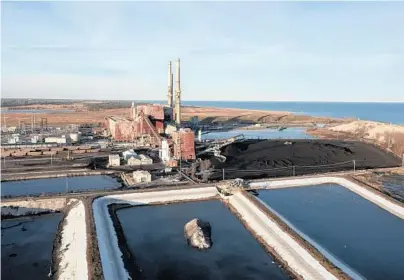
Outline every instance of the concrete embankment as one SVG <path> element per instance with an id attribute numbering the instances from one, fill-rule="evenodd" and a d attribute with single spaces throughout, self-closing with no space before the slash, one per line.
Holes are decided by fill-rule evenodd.
<path id="1" fill-rule="evenodd" d="M 60 211 L 68 205 L 69 199 L 65 198 L 49 198 L 47 199 L 31 199 L 21 200 L 5 201 L 7 202 L 2 201 L 1 210 L 1 214 L 2 218 L 5 217 L 10 217 L 30 215 L 34 215 L 46 213 L 56 212 Z"/>
<path id="2" fill-rule="evenodd" d="M 126 194 L 105 196 L 97 199 L 93 202 L 93 210 L 98 242 L 98 245 L 101 258 L 103 273 L 105 279 L 128 279 L 129 277 L 128 271 L 125 268 L 122 258 L 122 253 L 119 248 L 118 239 L 111 219 L 108 212 L 108 205 L 114 203 L 126 203 L 134 205 L 139 205 L 152 203 L 185 200 L 204 199 L 216 196 L 216 188 L 210 187 L 205 188 L 201 188 L 177 190 L 150 192 Z"/>
<path id="3" fill-rule="evenodd" d="M 56 279 L 70 279 L 75 280 L 88 279 L 87 248 L 87 232 L 85 212 L 85 207 L 82 201 L 74 200 L 75 205 L 72 205 L 72 207 L 67 214 L 63 222 L 63 226 L 61 234 L 61 239 L 60 246 L 56 253 L 58 260 L 58 267 Z"/>
<path id="4" fill-rule="evenodd" d="M 104 175 L 118 173 L 114 170 L 100 170 L 78 169 L 74 169 L 70 170 L 56 170 L 52 171 L 34 172 L 24 172 L 18 173 L 2 174 L 1 182 L 13 181 L 24 180 L 35 179 L 39 179 L 52 178 L 80 176 L 99 175 Z"/>
<path id="5" fill-rule="evenodd" d="M 241 193 L 237 193 L 229 198 L 228 201 L 232 207 L 239 214 L 241 218 L 255 234 L 263 240 L 269 247 L 273 248 L 274 251 L 291 270 L 304 279 L 338 279 L 323 267 L 309 252 L 273 221 L 270 219 Z"/>

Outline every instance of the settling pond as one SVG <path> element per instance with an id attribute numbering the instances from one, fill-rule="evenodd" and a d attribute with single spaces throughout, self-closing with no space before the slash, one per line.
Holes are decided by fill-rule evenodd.
<path id="1" fill-rule="evenodd" d="M 1 269 L 2 279 L 14 279 L 25 280 L 48 279 L 48 273 L 50 272 L 53 246 L 54 238 L 55 240 L 58 225 L 64 214 L 49 214 L 40 216 L 19 218 L 7 220 L 2 220 L 1 227 Z"/>
<path id="2" fill-rule="evenodd" d="M 259 191 L 259 198 L 300 231 L 325 249 L 340 261 L 344 263 L 366 279 L 384 279 L 395 280 L 404 279 L 404 221 L 349 190 L 336 184 L 325 184 L 315 186 L 299 187 Z"/>
<path id="3" fill-rule="evenodd" d="M 223 139 L 233 137 L 237 135 L 242 134 L 249 139 L 258 139 L 256 138 L 263 139 L 312 139 L 313 137 L 305 131 L 307 129 L 300 127 L 291 127 L 293 128 L 288 128 L 280 132 L 278 129 L 261 129 L 247 130 L 243 129 L 227 131 L 212 132 L 202 135 L 202 140 Z"/>
<path id="4" fill-rule="evenodd" d="M 93 176 L 82 176 L 72 177 L 54 178 L 44 179 L 26 180 L 6 182 L 1 183 L 1 197 L 27 196 L 35 196 L 43 194 L 61 193 L 72 192 L 77 192 L 94 190 L 113 189 L 121 186 L 114 178 L 104 175 L 95 175 Z"/>
<path id="5" fill-rule="evenodd" d="M 205 279 L 289 279 L 286 275 L 241 223 L 220 201 L 213 200 L 211 201 L 191 202 L 167 205 L 134 207 L 118 210 L 117 214 L 124 232 L 129 249 L 135 257 L 137 263 L 142 272 L 142 279 Z M 213 246 L 208 250 L 202 251 L 189 247 L 184 237 L 184 224 L 196 217 L 203 219 L 210 222 L 212 229 L 212 236 Z"/>

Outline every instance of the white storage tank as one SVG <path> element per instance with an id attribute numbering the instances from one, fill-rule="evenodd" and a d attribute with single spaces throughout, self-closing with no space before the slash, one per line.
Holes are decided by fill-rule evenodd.
<path id="1" fill-rule="evenodd" d="M 80 141 L 80 133 L 70 133 L 70 135 L 69 135 L 72 142 L 72 143 L 76 143 Z"/>

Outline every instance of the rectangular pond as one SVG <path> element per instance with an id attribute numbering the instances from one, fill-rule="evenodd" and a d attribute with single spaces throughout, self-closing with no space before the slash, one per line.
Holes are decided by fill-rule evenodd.
<path id="1" fill-rule="evenodd" d="M 190 202 L 184 203 L 154 206 L 146 206 L 126 208 L 116 211 L 123 230 L 128 248 L 135 257 L 138 266 L 141 271 L 141 279 L 201 279 L 205 280 L 212 279 L 289 279 L 282 269 L 275 263 L 272 258 L 224 204 L 217 200 Z M 211 223 L 213 247 L 205 251 L 200 251 L 188 246 L 184 236 L 184 225 L 193 218 L 200 218 Z"/>
<path id="2" fill-rule="evenodd" d="M 202 140 L 226 139 L 227 138 L 233 137 L 237 135 L 242 134 L 248 139 L 258 139 L 256 138 L 263 139 L 311 139 L 313 138 L 310 134 L 306 133 L 306 128 L 300 127 L 291 127 L 280 131 L 277 129 L 268 128 L 266 129 L 253 129 L 249 130 L 243 129 L 224 131 L 212 132 L 202 135 Z"/>
<path id="3" fill-rule="evenodd" d="M 56 236 L 58 225 L 64 214 L 57 214 L 51 214 L 33 217 L 26 217 L 7 220 L 2 220 L 1 225 L 1 273 L 2 279 L 34 280 L 38 279 L 47 279 L 51 268 L 52 253 L 54 240 Z"/>
<path id="4" fill-rule="evenodd" d="M 268 190 L 260 190 L 258 198 L 265 202 L 275 213 L 313 241 L 334 256 L 337 260 L 346 265 L 364 278 L 373 280 L 380 279 L 398 280 L 404 278 L 404 221 L 353 192 L 339 185 L 333 184 L 326 184 L 314 186 L 297 187 Z"/>
<path id="5" fill-rule="evenodd" d="M 43 179 L 26 180 L 5 182 L 1 182 L 1 196 L 4 197 L 27 196 L 37 196 L 43 194 L 50 194 L 72 192 L 77 192 L 97 190 L 112 189 L 122 186 L 114 178 L 104 175 L 95 175 L 93 176 L 88 176 L 66 177 Z"/>

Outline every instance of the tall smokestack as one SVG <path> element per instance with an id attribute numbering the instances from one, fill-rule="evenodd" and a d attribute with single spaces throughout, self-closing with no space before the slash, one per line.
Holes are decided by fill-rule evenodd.
<path id="1" fill-rule="evenodd" d="M 172 66 L 172 62 L 170 61 L 168 65 L 168 105 L 169 107 L 173 107 L 173 79 Z"/>
<path id="2" fill-rule="evenodd" d="M 175 87 L 176 85 L 175 92 L 175 118 L 177 126 L 180 126 L 181 122 L 181 107 L 180 109 L 181 103 L 181 97 L 180 78 L 180 59 L 177 59 L 176 62 L 176 82 Z"/>

